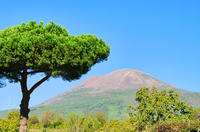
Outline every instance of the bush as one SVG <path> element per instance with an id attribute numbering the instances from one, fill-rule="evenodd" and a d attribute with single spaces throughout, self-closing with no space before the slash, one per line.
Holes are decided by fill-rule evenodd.
<path id="1" fill-rule="evenodd" d="M 96 131 L 97 130 L 103 126 L 106 121 L 106 117 L 105 115 L 101 113 L 93 114 L 88 114 L 85 116 L 79 116 L 73 113 L 70 113 L 69 117 L 66 119 L 62 125 L 62 128 L 66 128 L 67 130 L 71 132 L 72 131 L 90 132 Z"/>
<path id="2" fill-rule="evenodd" d="M 192 118 L 195 120 L 199 120 L 200 122 L 200 108 L 198 108 L 194 110 L 192 114 Z"/>
<path id="3" fill-rule="evenodd" d="M 134 132 L 135 130 L 135 129 L 129 122 L 116 120 L 111 120 L 107 122 L 106 122 L 103 127 L 96 131 L 99 132 Z"/>
<path id="4" fill-rule="evenodd" d="M 158 132 L 172 132 L 170 131 L 177 132 L 187 132 L 189 131 L 194 132 L 198 132 L 196 131 L 200 130 L 200 121 L 194 121 L 196 120 L 188 121 L 190 120 L 183 122 L 184 121 L 175 120 L 177 121 L 162 122 L 158 127 Z"/>
<path id="5" fill-rule="evenodd" d="M 40 128 L 41 126 L 41 122 L 40 124 L 39 119 L 37 115 L 34 115 L 30 117 L 28 121 L 28 127 L 31 128 Z"/>
<path id="6" fill-rule="evenodd" d="M 81 130 L 84 132 L 93 131 L 97 130 L 103 126 L 103 124 L 101 121 L 100 123 L 101 119 L 99 120 L 98 119 L 95 115 L 91 114 L 89 114 L 84 117 L 83 118 L 83 122 L 81 126 Z"/>
<path id="7" fill-rule="evenodd" d="M 48 127 L 52 124 L 50 123 L 55 120 L 55 115 L 56 115 L 54 111 L 48 110 L 44 111 L 40 116 L 40 122 L 42 123 L 43 127 L 47 128 Z"/>
<path id="8" fill-rule="evenodd" d="M 18 132 L 19 130 L 19 122 L 20 112 L 18 111 L 12 111 L 9 113 L 8 114 L 6 119 L 1 119 L 0 122 L 0 132 Z"/>
<path id="9" fill-rule="evenodd" d="M 62 125 L 64 121 L 64 119 L 62 115 L 58 114 L 57 115 L 54 111 L 48 110 L 47 110 L 43 112 L 40 117 L 40 122 L 44 128 L 58 128 L 62 127 Z"/>
<path id="10" fill-rule="evenodd" d="M 166 120 L 175 118 L 179 118 L 180 120 L 185 119 L 190 119 L 192 115 L 193 109 L 192 107 L 188 105 L 180 99 L 179 98 L 179 94 L 175 93 L 173 89 L 169 90 L 170 91 L 162 90 L 160 91 L 155 88 L 143 87 L 145 88 L 139 88 L 136 94 L 136 98 L 135 99 L 138 103 L 139 104 L 135 107 L 133 106 L 129 106 L 129 113 L 130 121 L 133 125 L 137 125 L 140 130 L 144 129 L 146 125 L 147 126 L 152 126 L 160 122 L 166 121 Z"/>

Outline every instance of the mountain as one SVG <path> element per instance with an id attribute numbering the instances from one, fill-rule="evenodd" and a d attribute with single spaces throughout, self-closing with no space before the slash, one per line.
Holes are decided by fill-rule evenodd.
<path id="1" fill-rule="evenodd" d="M 191 92 L 179 89 L 178 89 L 155 78 L 143 72 L 137 70 L 128 69 L 118 70 L 102 76 L 92 77 L 87 79 L 73 88 L 41 104 L 36 106 L 31 109 L 31 114 L 38 114 L 42 111 L 46 109 L 52 109 L 59 113 L 62 113 L 67 116 L 70 112 L 74 112 L 80 114 L 92 113 L 99 112 L 103 112 L 107 114 L 109 119 L 113 118 L 120 119 L 126 116 L 127 112 L 127 107 L 130 105 L 135 105 L 136 103 L 134 100 L 136 92 L 139 87 L 146 87 L 144 86 L 155 87 L 161 89 L 175 89 L 180 95 L 182 99 L 183 99 L 189 104 L 196 107 L 200 107 L 200 93 Z"/>
<path id="2" fill-rule="evenodd" d="M 35 114 L 39 114 L 46 109 L 50 109 L 54 110 L 58 113 L 63 113 L 66 117 L 69 113 L 73 112 L 81 115 L 89 113 L 103 112 L 107 115 L 109 119 L 115 118 L 116 119 L 121 119 L 127 115 L 127 109 L 129 105 L 136 105 L 134 99 L 138 88 L 147 86 L 151 87 L 155 87 L 161 89 L 175 89 L 175 91 L 179 93 L 181 98 L 191 105 L 195 107 L 200 107 L 200 93 L 186 91 L 184 90 L 178 89 L 155 78 L 143 72 L 137 70 L 127 69 L 119 70 L 102 76 L 91 77 L 82 82 L 76 86 L 65 92 L 60 94 L 52 99 L 48 100 L 41 104 L 31 108 L 31 115 Z"/>

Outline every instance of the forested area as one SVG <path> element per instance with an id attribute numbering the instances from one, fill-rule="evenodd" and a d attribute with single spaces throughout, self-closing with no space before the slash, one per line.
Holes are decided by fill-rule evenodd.
<path id="1" fill-rule="evenodd" d="M 171 131 L 176 132 L 184 132 L 189 131 L 194 132 L 200 130 L 200 108 L 195 109 L 185 103 L 179 99 L 179 95 L 172 90 L 158 90 L 155 88 L 151 88 L 146 87 L 138 89 L 135 100 L 139 104 L 136 106 L 129 106 L 129 110 L 127 111 L 127 115 L 124 119 L 120 120 L 107 120 L 105 113 L 89 113 L 85 115 L 79 115 L 75 113 L 71 113 L 68 117 L 63 117 L 63 115 L 55 113 L 54 111 L 50 110 L 43 111 L 40 115 L 33 115 L 29 118 L 28 123 L 28 132 L 39 132 L 43 131 L 54 132 L 96 132 L 119 132 L 130 132 L 145 131 L 152 132 L 156 131 L 161 132 L 167 132 Z M 19 121 L 20 111 L 10 111 L 6 118 L 0 120 L 0 132 L 17 132 L 19 129 Z"/>

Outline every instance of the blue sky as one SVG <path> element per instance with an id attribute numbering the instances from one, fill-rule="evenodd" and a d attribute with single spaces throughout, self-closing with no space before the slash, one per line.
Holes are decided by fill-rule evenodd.
<path id="1" fill-rule="evenodd" d="M 51 79 L 43 84 L 35 91 L 31 97 L 30 106 L 38 104 L 59 94 L 74 86 L 88 77 L 103 75 L 112 71 L 126 68 L 135 69 L 145 72 L 155 77 L 160 80 L 182 89 L 193 91 L 200 92 L 199 76 L 200 72 L 200 37 L 199 39 L 200 31 L 200 1 L 196 0 L 187 1 L 185 0 L 150 0 L 129 0 L 120 1 L 116 0 L 103 0 L 99 1 L 85 0 L 76 0 L 72 1 L 62 0 L 18 0 L 16 1 L 12 0 L 2 1 L 0 7 L 0 31 L 11 26 L 17 25 L 23 22 L 29 22 L 29 20 L 34 20 L 38 22 L 42 21 L 45 23 L 52 21 L 65 27 L 71 35 L 89 34 L 93 34 L 105 40 L 111 47 L 111 52 L 108 61 L 98 64 L 91 68 L 91 70 L 79 80 L 71 82 L 62 81 L 61 79 Z M 21 93 L 19 84 L 9 84 L 8 82 L 5 88 L 0 89 L 0 110 L 11 108 L 18 108 L 21 98 Z M 30 78 L 29 85 L 31 85 L 42 77 L 41 74 Z"/>

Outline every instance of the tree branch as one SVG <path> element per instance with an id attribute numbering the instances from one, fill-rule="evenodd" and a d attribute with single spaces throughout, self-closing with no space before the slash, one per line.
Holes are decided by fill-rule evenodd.
<path id="1" fill-rule="evenodd" d="M 33 74 L 43 72 L 45 71 L 37 70 L 39 71 L 32 71 L 26 73 L 28 74 Z"/>
<path id="2" fill-rule="evenodd" d="M 44 82 L 49 79 L 50 75 L 47 75 L 47 76 L 43 78 L 31 87 L 29 91 L 27 92 L 30 94 L 40 85 Z"/>

